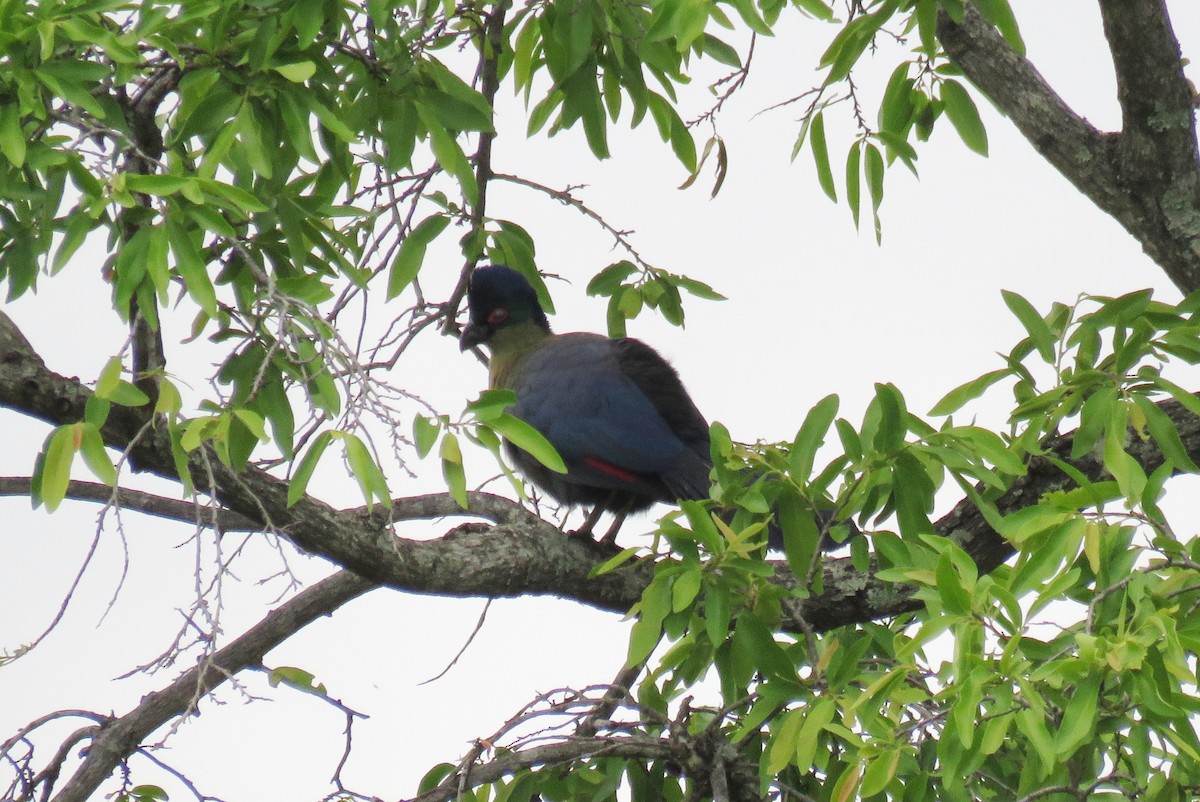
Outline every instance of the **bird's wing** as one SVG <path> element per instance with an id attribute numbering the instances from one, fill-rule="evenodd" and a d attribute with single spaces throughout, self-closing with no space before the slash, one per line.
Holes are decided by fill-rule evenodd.
<path id="1" fill-rule="evenodd" d="M 687 447 L 641 388 L 622 370 L 609 339 L 595 335 L 563 335 L 548 340 L 522 359 L 508 379 L 518 399 L 512 412 L 542 433 L 554 446 L 577 478 L 585 481 L 598 472 L 619 485 L 627 474 L 658 474 L 671 470 Z"/>

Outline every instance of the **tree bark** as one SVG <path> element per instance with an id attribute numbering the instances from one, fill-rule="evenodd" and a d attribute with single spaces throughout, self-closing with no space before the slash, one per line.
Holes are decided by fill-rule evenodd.
<path id="1" fill-rule="evenodd" d="M 1123 121 L 1121 132 L 1102 133 L 1071 109 L 1044 80 L 1030 61 L 1016 51 L 973 5 L 968 3 L 962 21 L 955 23 L 944 10 L 938 16 L 938 34 L 947 54 L 1013 123 L 1040 154 L 1101 209 L 1117 219 L 1184 294 L 1200 289 L 1200 162 L 1195 123 L 1196 95 L 1183 73 L 1184 64 L 1164 0 L 1100 0 L 1101 14 L 1113 57 Z"/>

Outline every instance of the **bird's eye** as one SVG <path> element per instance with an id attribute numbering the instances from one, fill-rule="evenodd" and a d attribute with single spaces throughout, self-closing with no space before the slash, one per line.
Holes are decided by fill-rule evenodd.
<path id="1" fill-rule="evenodd" d="M 489 313 L 487 320 L 488 324 L 495 326 L 503 324 L 508 319 L 509 315 L 506 309 L 502 308 L 496 308 Z"/>

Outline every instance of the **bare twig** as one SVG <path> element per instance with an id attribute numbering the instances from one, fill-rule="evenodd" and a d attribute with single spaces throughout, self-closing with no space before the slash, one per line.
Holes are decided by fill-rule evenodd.
<path id="1" fill-rule="evenodd" d="M 443 670 L 433 677 L 419 683 L 417 685 L 426 685 L 440 679 L 447 674 L 467 650 L 481 629 L 485 621 L 493 599 L 489 598 L 486 601 L 474 628 L 469 635 L 461 648 Z"/>

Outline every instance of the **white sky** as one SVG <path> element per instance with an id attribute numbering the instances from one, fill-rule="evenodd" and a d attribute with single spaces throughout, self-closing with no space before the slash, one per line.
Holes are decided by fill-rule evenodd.
<path id="1" fill-rule="evenodd" d="M 981 101 L 992 148 L 988 160 L 969 153 L 944 121 L 921 152 L 919 183 L 900 168 L 888 173 L 883 247 L 876 247 L 868 226 L 856 234 L 846 208 L 828 203 L 817 187 L 808 151 L 789 164 L 799 109 L 754 113 L 815 83 L 811 68 L 829 28 L 792 25 L 774 41 L 759 41 L 749 87 L 727 105 L 719 128 L 730 148 L 730 174 L 718 198 L 710 202 L 706 177 L 685 193 L 675 189 L 685 175 L 649 124 L 631 135 L 611 132 L 612 160 L 596 164 L 586 153 L 582 132 L 524 142 L 520 121 L 496 141 L 496 168 L 556 186 L 588 184 L 578 195 L 620 229 L 632 228 L 639 252 L 655 265 L 702 279 L 730 297 L 725 303 L 687 302 L 688 326 L 677 330 L 644 313 L 629 329 L 672 359 L 702 411 L 744 440 L 791 438 L 809 406 L 831 391 L 842 395 L 841 414 L 857 422 L 879 380 L 897 383 L 918 415 L 960 382 L 998 366 L 995 352 L 1009 349 L 1022 334 L 998 295 L 1001 287 L 1022 293 L 1040 309 L 1083 293 L 1117 294 L 1153 285 L 1165 301 L 1179 296 L 1129 237 L 1038 158 L 1013 129 Z M 480 634 L 456 667 L 434 685 L 417 686 L 446 666 L 473 628 L 483 601 L 432 598 L 385 591 L 372 592 L 269 655 L 270 665 L 298 665 L 316 674 L 335 697 L 372 718 L 355 726 L 355 750 L 345 776 L 352 787 L 388 798 L 411 795 L 422 772 L 441 760 L 456 761 L 474 738 L 488 735 L 536 692 L 609 680 L 624 656 L 625 624 L 570 602 L 536 599 L 496 601 Z M 187 665 L 151 678 L 112 679 L 164 651 L 192 600 L 195 553 L 187 529 L 131 514 L 123 516 L 130 571 L 108 617 L 102 614 L 120 582 L 125 545 L 111 526 L 63 624 L 35 652 L 0 670 L 0 739 L 42 713 L 73 706 L 120 714 Z M 342 715 L 317 700 L 248 677 L 251 691 L 278 701 L 249 704 L 228 689 L 176 734 L 162 757 L 190 774 L 206 793 L 227 798 L 320 798 L 341 752 Z M 36 636 L 50 619 L 93 538 L 96 507 L 67 504 L 51 517 L 10 498 L 0 503 L 10 523 L 0 531 L 0 647 L 10 650 Z M 610 239 L 574 211 L 520 188 L 492 185 L 489 213 L 523 223 L 537 237 L 539 265 L 574 282 L 551 285 L 560 313 L 551 321 L 558 331 L 604 329 L 604 303 L 581 292 L 591 274 L 625 255 L 609 249 Z M 5 307 L 54 370 L 90 381 L 124 339 L 120 325 L 91 311 L 108 304 L 94 264 L 74 264 L 31 296 Z M 1015 4 L 1035 64 L 1074 107 L 1102 128 L 1118 124 L 1111 72 L 1093 2 L 1022 0 Z M 398 369 L 392 379 L 452 413 L 484 385 L 485 371 L 446 338 Z M 278 561 L 253 537 L 226 588 L 223 621 L 227 638 L 259 619 L 283 585 L 255 586 Z M 7 446 L 0 453 L 0 475 L 27 474 L 46 431 L 10 413 L 0 413 Z M 1200 6 L 1183 1 L 1170 3 L 1186 54 L 1200 42 Z M 353 483 L 329 473 L 321 497 L 339 507 L 361 504 Z M 430 460 L 420 481 L 389 476 L 397 495 L 438 489 L 440 472 Z M 295 557 L 291 566 L 308 580 L 328 571 L 321 561 Z M 188 795 L 145 767 L 133 779 L 166 784 L 176 801 Z M 432 295 L 453 278 L 460 260 L 450 254 L 443 279 L 429 279 Z M 844 154 L 849 129 L 830 128 L 831 150 Z M 437 536 L 453 525 L 435 522 L 414 527 L 419 536 Z M 871 118 L 881 84 L 865 86 Z M 626 524 L 621 541 L 637 543 L 638 525 Z M 982 417 L 1002 413 L 1002 393 Z"/>

